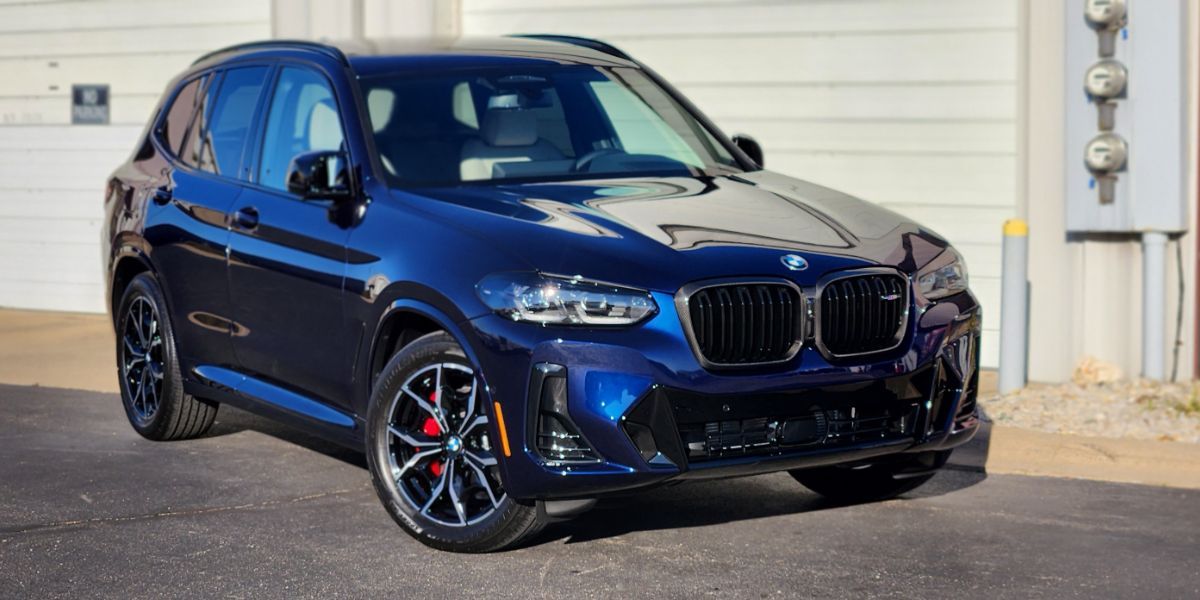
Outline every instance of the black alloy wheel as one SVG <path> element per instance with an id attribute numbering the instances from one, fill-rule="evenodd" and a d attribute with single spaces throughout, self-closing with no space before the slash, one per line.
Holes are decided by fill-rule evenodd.
<path id="1" fill-rule="evenodd" d="M 476 370 L 453 337 L 444 332 L 434 332 L 412 342 L 395 354 L 376 379 L 368 417 L 367 454 L 376 490 L 387 511 L 406 532 L 432 548 L 461 552 L 488 552 L 511 547 L 535 534 L 544 524 L 533 502 L 518 501 L 505 493 L 499 461 L 502 451 L 488 398 Z"/>
<path id="2" fill-rule="evenodd" d="M 116 356 L 123 406 L 133 428 L 145 438 L 162 441 L 193 438 L 204 434 L 214 422 L 219 404 L 192 396 L 183 391 L 183 379 L 176 352 L 174 332 L 159 285 L 150 274 L 144 273 L 135 277 L 126 288 L 118 307 L 116 327 Z"/>

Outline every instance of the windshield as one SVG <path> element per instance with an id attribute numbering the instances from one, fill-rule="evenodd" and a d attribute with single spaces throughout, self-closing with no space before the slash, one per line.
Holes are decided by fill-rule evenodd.
<path id="1" fill-rule="evenodd" d="M 422 186 L 518 180 L 553 180 L 650 174 L 682 176 L 741 171 L 737 162 L 716 138 L 639 69 L 583 66 L 460 69 L 432 76 L 384 76 L 364 78 L 362 84 L 380 160 L 394 186 Z"/>

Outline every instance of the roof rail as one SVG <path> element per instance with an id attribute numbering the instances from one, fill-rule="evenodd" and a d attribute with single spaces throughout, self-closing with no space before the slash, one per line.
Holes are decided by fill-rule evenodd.
<path id="1" fill-rule="evenodd" d="M 248 50 L 276 48 L 281 49 L 291 49 L 315 51 L 348 65 L 348 60 L 342 51 L 332 46 L 312 41 L 280 39 L 281 40 L 271 40 L 251 42 L 233 45 L 209 52 L 196 59 L 192 64 L 195 65 L 219 55 L 228 53 Z"/>
<path id="2" fill-rule="evenodd" d="M 561 43 L 584 47 L 626 60 L 636 62 L 630 55 L 612 45 L 602 41 L 591 38 L 576 36 L 553 34 L 513 34 L 508 37 L 542 40 Z"/>

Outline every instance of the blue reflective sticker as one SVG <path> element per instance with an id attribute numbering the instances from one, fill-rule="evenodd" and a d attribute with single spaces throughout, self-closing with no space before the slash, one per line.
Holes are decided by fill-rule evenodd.
<path id="1" fill-rule="evenodd" d="M 647 377 L 622 373 L 590 371 L 585 376 L 585 405 L 592 412 L 602 415 L 612 421 L 617 421 L 651 385 L 653 381 Z"/>

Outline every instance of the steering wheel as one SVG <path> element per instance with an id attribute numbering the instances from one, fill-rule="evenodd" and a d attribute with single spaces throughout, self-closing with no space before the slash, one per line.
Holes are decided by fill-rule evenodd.
<path id="1" fill-rule="evenodd" d="M 572 172 L 585 172 L 589 171 L 592 163 L 598 157 L 615 154 L 624 152 L 614 148 L 605 148 L 589 152 L 578 158 L 575 162 L 572 168 Z"/>

